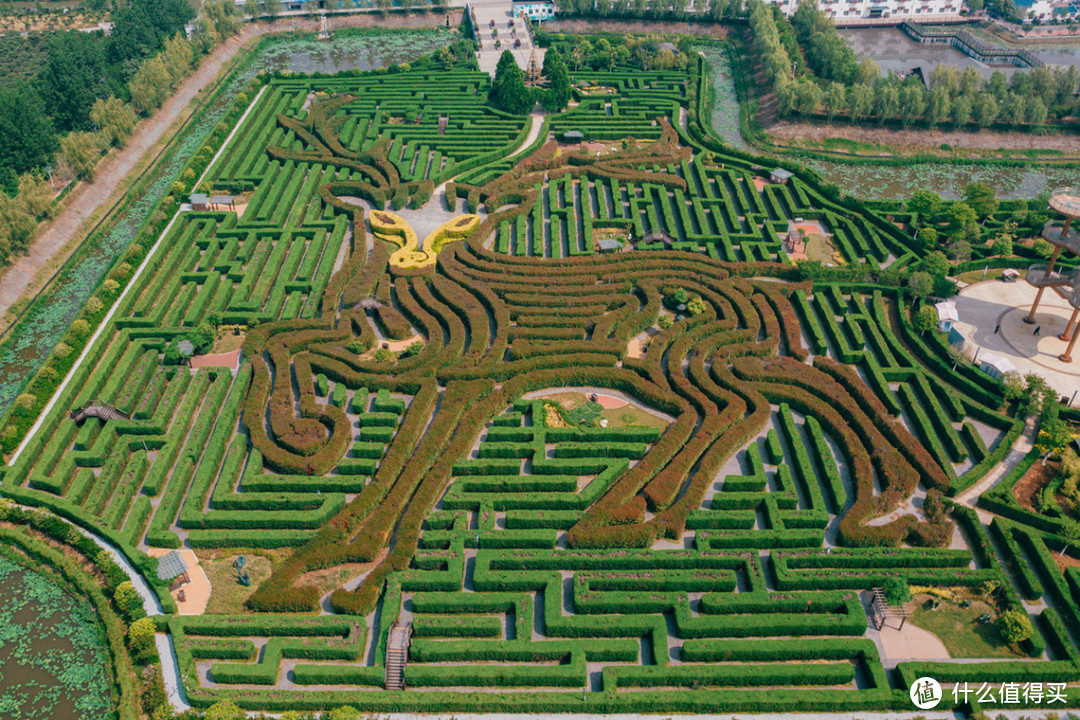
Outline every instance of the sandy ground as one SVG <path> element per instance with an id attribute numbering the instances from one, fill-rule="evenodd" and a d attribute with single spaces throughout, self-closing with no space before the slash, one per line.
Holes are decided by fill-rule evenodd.
<path id="1" fill-rule="evenodd" d="M 936 635 L 913 624 L 909 619 L 903 626 L 903 630 L 898 630 L 899 624 L 899 619 L 890 619 L 880 633 L 880 638 L 886 657 L 907 660 L 923 660 L 934 661 L 951 659 L 948 651 L 942 642 Z"/>
<path id="2" fill-rule="evenodd" d="M 655 335 L 659 334 L 659 330 L 655 328 L 651 328 L 629 340 L 628 344 L 627 351 L 627 357 L 639 359 L 645 357 L 645 352 L 644 347 Z"/>
<path id="3" fill-rule="evenodd" d="M 228 367 L 233 373 L 238 369 L 240 350 L 235 350 L 230 352 L 224 353 L 202 355 L 198 355 L 190 359 L 190 368 L 195 369 L 206 367 Z"/>
<path id="4" fill-rule="evenodd" d="M 1008 149 L 1024 150 L 1033 149 L 1059 150 L 1073 155 L 1080 154 L 1080 138 L 1073 134 L 1049 136 L 1040 136 L 1019 132 L 1014 133 L 985 131 L 971 132 L 951 130 L 897 129 L 840 125 L 826 125 L 780 121 L 768 129 L 768 134 L 781 141 L 806 140 L 821 142 L 827 139 L 840 138 L 867 143 L 876 143 L 903 147 L 909 152 L 922 148 L 938 148 L 942 144 L 948 144 L 955 148 L 968 148 L 985 150 Z"/>
<path id="5" fill-rule="evenodd" d="M 193 550 L 182 548 L 179 552 L 187 565 L 190 582 L 170 592 L 177 604 L 178 614 L 183 615 L 201 615 L 205 610 L 210 595 L 211 587 L 209 580 L 201 566 L 198 559 Z M 152 548 L 147 551 L 150 556 L 156 558 L 168 554 L 170 550 L 163 548 Z M 180 602 L 177 598 L 180 590 L 184 590 L 185 598 L 184 602 Z"/>

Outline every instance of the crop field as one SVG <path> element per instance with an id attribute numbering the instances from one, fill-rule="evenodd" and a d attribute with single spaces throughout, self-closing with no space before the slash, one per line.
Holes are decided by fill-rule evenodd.
<path id="1" fill-rule="evenodd" d="M 153 547 L 273 554 L 274 566 L 237 615 L 168 615 L 159 624 L 176 648 L 185 697 L 200 709 L 227 698 L 252 711 L 323 710 L 349 704 L 370 712 L 862 712 L 911 709 L 908 686 L 927 674 L 943 683 L 1064 682 L 1069 706 L 1079 702 L 1080 576 L 1055 564 L 1063 522 L 1024 510 L 1003 484 L 982 498 L 993 522 L 950 498 L 974 486 L 1005 457 L 1024 423 L 1006 413 L 1002 386 L 913 330 L 904 293 L 887 285 L 804 282 L 783 248 L 789 220 L 817 220 L 843 263 L 896 270 L 914 258 L 907 235 L 854 200 L 831 200 L 811 177 L 770 183 L 769 170 L 718 143 L 698 121 L 708 79 L 701 60 L 690 74 L 625 70 L 575 73 L 577 105 L 545 122 L 534 143 L 530 121 L 487 106 L 488 75 L 463 69 L 327 77 L 273 76 L 248 98 L 231 134 L 189 187 L 237 195 L 237 204 L 196 211 L 183 204 L 151 248 L 134 248 L 111 275 L 114 307 L 50 408 L 3 474 L 3 495 L 53 509 L 113 542 L 151 580 Z M 1031 614 L 1037 631 L 1018 647 L 960 665 L 886 654 L 868 610 L 870 592 L 896 577 L 914 586 L 984 593 L 995 610 Z M 240 360 L 189 368 L 176 353 L 209 323 L 243 335 Z M 554 411 L 541 391 L 581 393 L 628 404 L 651 421 L 612 424 L 585 410 Z M 310 574 L 359 566 L 327 593 Z M 412 631 L 403 669 L 391 645 L 395 626 Z M 624 239 L 622 252 L 600 253 L 593 240 L 601 232 Z M 572 129 L 586 132 L 582 147 L 549 140 Z M 75 417 L 87 407 L 110 409 L 109 420 Z M 385 689 L 397 671 L 403 689 Z"/>

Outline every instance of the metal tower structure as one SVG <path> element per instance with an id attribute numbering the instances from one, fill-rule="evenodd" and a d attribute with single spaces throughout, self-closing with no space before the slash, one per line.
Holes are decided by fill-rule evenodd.
<path id="1" fill-rule="evenodd" d="M 1046 222 L 1041 234 L 1044 239 L 1055 247 L 1048 263 L 1041 263 L 1030 266 L 1026 278 L 1027 282 L 1038 289 L 1037 295 L 1025 322 L 1030 324 L 1035 322 L 1035 313 L 1046 289 L 1051 288 L 1074 308 L 1065 330 L 1058 338 L 1069 343 L 1065 352 L 1058 358 L 1064 362 L 1072 361 L 1071 354 L 1077 339 L 1077 318 L 1080 313 L 1080 268 L 1067 268 L 1063 271 L 1056 267 L 1061 251 L 1065 250 L 1080 257 L 1080 232 L 1071 227 L 1073 220 L 1080 217 L 1080 188 L 1066 187 L 1054 190 L 1049 201 L 1049 207 L 1060 215 L 1063 219 Z"/>

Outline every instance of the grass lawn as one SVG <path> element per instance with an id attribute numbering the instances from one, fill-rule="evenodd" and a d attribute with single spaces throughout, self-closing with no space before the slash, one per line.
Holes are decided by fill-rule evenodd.
<path id="1" fill-rule="evenodd" d="M 920 594 L 915 596 L 916 609 L 908 621 L 936 635 L 944 643 L 952 658 L 1011 658 L 1022 657 L 1015 653 L 1004 643 L 994 622 L 979 624 L 976 619 L 982 614 L 991 612 L 991 607 L 983 601 L 975 600 L 969 608 L 962 608 L 957 604 L 944 600 L 936 610 L 928 610 L 923 606 L 931 596 Z"/>
<path id="2" fill-rule="evenodd" d="M 819 261 L 825 264 L 832 265 L 836 264 L 834 257 L 836 250 L 827 240 L 824 236 L 816 233 L 810 233 L 805 236 L 805 251 L 808 259 Z"/>
<path id="3" fill-rule="evenodd" d="M 628 404 L 618 408 L 605 409 L 602 414 L 603 418 L 607 420 L 607 427 L 612 428 L 634 426 L 645 426 L 665 429 L 670 425 L 668 421 L 634 404 Z M 587 402 L 587 397 L 584 393 L 568 392 L 543 397 L 542 400 L 556 402 L 566 409 L 571 410 Z"/>
<path id="4" fill-rule="evenodd" d="M 984 280 L 1001 279 L 1004 269 L 1000 269 L 989 269 L 986 273 L 985 279 L 983 276 L 983 270 L 979 269 L 963 273 L 954 277 L 959 281 L 971 284 Z M 1020 270 L 1020 275 L 1017 282 L 1021 282 L 1026 275 L 1026 270 Z"/>
<path id="5" fill-rule="evenodd" d="M 211 353 L 227 353 L 241 348 L 246 337 L 246 332 L 242 331 L 238 334 L 234 334 L 234 325 L 224 325 L 218 332 Z"/>
<path id="6" fill-rule="evenodd" d="M 270 576 L 273 565 L 269 558 L 245 552 L 226 551 L 218 552 L 211 551 L 205 554 L 200 550 L 200 562 L 211 584 L 211 592 L 205 614 L 241 614 L 247 612 L 243 604 L 261 582 Z M 239 554 L 244 554 L 246 559 L 246 568 L 252 580 L 250 587 L 240 584 L 237 579 L 237 573 L 233 566 L 233 562 Z"/>

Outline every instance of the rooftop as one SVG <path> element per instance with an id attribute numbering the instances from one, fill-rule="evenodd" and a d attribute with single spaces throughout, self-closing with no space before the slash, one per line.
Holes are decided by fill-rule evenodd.
<path id="1" fill-rule="evenodd" d="M 980 364 L 996 368 L 1002 374 L 1015 371 L 1016 369 L 1015 365 L 1007 358 L 989 352 L 982 355 Z"/>
<path id="2" fill-rule="evenodd" d="M 157 573 L 159 578 L 164 581 L 170 580 L 186 573 L 188 570 L 187 566 L 179 551 L 174 550 L 158 559 Z"/>
<path id="3" fill-rule="evenodd" d="M 1080 187 L 1062 187 L 1052 191 L 1049 203 L 1050 208 L 1061 214 L 1074 218 L 1080 218 Z"/>
<path id="4" fill-rule="evenodd" d="M 935 306 L 940 321 L 956 321 L 959 319 L 955 302 L 951 301 L 944 301 L 936 304 Z"/>

